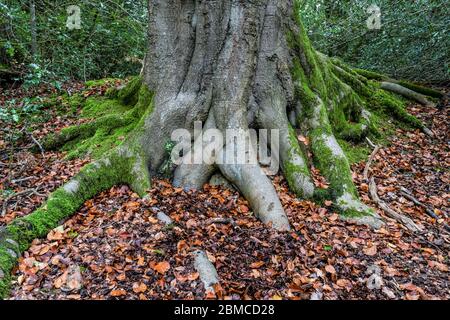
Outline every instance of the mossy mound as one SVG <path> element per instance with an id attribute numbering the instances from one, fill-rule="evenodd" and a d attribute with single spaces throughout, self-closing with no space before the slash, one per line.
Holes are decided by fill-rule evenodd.
<path id="1" fill-rule="evenodd" d="M 67 152 L 67 158 L 72 159 L 88 156 L 94 159 L 98 159 L 108 151 L 122 144 L 126 136 L 136 129 L 144 113 L 149 111 L 153 95 L 142 82 L 141 78 L 137 77 L 129 81 L 128 85 L 120 89 L 112 87 L 107 96 L 94 96 L 86 99 L 82 99 L 82 95 L 74 95 L 66 99 L 63 99 L 63 103 L 73 106 L 81 107 L 80 118 L 88 120 L 87 122 L 80 125 L 66 128 L 59 133 L 50 135 L 44 140 L 44 147 L 48 149 L 58 149 Z M 91 82 L 91 86 L 106 83 L 113 80 L 101 81 Z"/>

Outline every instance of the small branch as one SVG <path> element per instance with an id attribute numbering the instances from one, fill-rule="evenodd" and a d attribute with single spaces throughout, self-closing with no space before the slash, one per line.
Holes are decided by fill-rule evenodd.
<path id="1" fill-rule="evenodd" d="M 413 196 L 412 195 L 406 188 L 402 187 L 399 189 L 401 190 L 400 193 L 406 198 L 411 201 L 415 204 L 425 209 L 426 213 L 431 217 L 437 220 L 440 218 L 434 213 L 434 211 L 429 208 L 429 207 L 422 203 Z"/>
<path id="2" fill-rule="evenodd" d="M 17 184 L 23 182 L 30 180 L 37 177 L 33 176 L 30 176 L 28 177 L 17 179 L 11 180 L 11 183 Z"/>
<path id="3" fill-rule="evenodd" d="M 372 149 L 376 148 L 376 145 L 367 137 L 366 136 L 366 140 L 368 144 L 372 147 Z"/>
<path id="4" fill-rule="evenodd" d="M 44 155 L 44 150 L 42 146 L 38 140 L 30 133 L 28 133 L 33 142 L 37 145 L 40 150 L 43 157 L 44 157 L 45 153 Z"/>
<path id="5" fill-rule="evenodd" d="M 392 209 L 383 201 L 379 197 L 377 193 L 377 188 L 374 177 L 371 177 L 369 184 L 369 192 L 370 196 L 377 206 L 381 209 L 390 217 L 401 223 L 407 227 L 410 231 L 415 232 L 423 231 L 418 225 L 414 223 L 412 219 L 398 213 Z M 365 181 L 369 181 L 369 172 L 371 164 L 374 158 L 378 152 L 381 146 L 376 146 L 368 139 L 367 140 L 370 145 L 375 146 L 373 152 L 372 152 L 366 165 L 364 171 L 363 175 Z"/>
<path id="6" fill-rule="evenodd" d="M 415 224 L 413 220 L 405 216 L 398 213 L 392 209 L 383 201 L 379 198 L 377 192 L 377 187 L 374 178 L 372 177 L 369 184 L 369 192 L 372 199 L 377 205 L 381 209 L 389 216 L 394 219 L 401 223 L 411 231 L 414 232 L 419 232 L 423 230 L 416 224 Z"/>
<path id="7" fill-rule="evenodd" d="M 35 189 L 28 189 L 11 195 L 4 200 L 2 208 L 1 216 L 4 216 L 6 213 L 9 200 L 10 201 L 14 198 L 18 197 L 19 196 L 26 195 L 31 193 L 41 197 L 45 197 L 46 196 L 41 194 Z"/>
<path id="8" fill-rule="evenodd" d="M 207 220 L 206 219 L 206 224 L 231 224 L 232 226 L 236 226 L 236 222 L 233 219 L 229 218 L 211 218 Z"/>

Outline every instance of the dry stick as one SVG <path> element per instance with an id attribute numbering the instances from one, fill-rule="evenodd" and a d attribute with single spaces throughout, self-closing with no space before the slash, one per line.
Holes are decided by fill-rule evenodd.
<path id="1" fill-rule="evenodd" d="M 422 203 L 413 196 L 406 188 L 402 187 L 401 188 L 401 194 L 406 198 L 413 202 L 415 204 L 425 209 L 425 211 L 430 217 L 434 219 L 439 220 L 439 217 L 435 214 L 433 210 L 431 209 L 426 205 Z M 450 232 L 450 227 L 449 225 L 444 223 L 443 225 L 446 231 Z M 447 217 L 449 216 L 443 210 L 444 215 Z"/>
<path id="2" fill-rule="evenodd" d="M 372 149 L 376 148 L 376 145 L 367 137 L 366 136 L 366 140 L 368 143 L 372 148 Z"/>
<path id="3" fill-rule="evenodd" d="M 377 192 L 377 187 L 374 178 L 372 177 L 369 184 L 369 192 L 372 199 L 378 206 L 381 209 L 389 216 L 394 219 L 400 222 L 412 232 L 419 232 L 423 230 L 416 224 L 415 224 L 413 220 L 405 216 L 398 213 L 392 209 L 383 201 L 379 198 Z"/>
<path id="4" fill-rule="evenodd" d="M 6 198 L 3 203 L 2 209 L 1 216 L 4 216 L 6 213 L 8 202 L 14 198 L 19 196 L 28 194 L 32 193 L 38 196 L 42 197 L 46 196 L 41 194 L 35 189 L 28 189 L 14 194 Z"/>
<path id="5" fill-rule="evenodd" d="M 381 209 L 390 217 L 401 223 L 411 231 L 416 233 L 423 230 L 416 224 L 415 224 L 413 220 L 405 216 L 398 213 L 392 209 L 383 201 L 379 197 L 377 193 L 377 188 L 374 177 L 371 177 L 369 184 L 369 193 L 372 199 L 380 209 Z M 368 161 L 364 170 L 364 180 L 367 181 L 369 180 L 368 171 L 369 173 L 370 166 L 374 158 L 378 152 L 380 148 L 379 146 L 375 146 L 375 148 L 370 157 Z M 368 140 L 369 144 L 374 144 L 369 140 Z"/>
<path id="6" fill-rule="evenodd" d="M 217 217 L 219 218 L 211 218 L 207 220 L 206 219 L 206 224 L 229 224 L 233 226 L 236 226 L 236 222 L 233 219 L 229 218 L 223 218 Z"/>
<path id="7" fill-rule="evenodd" d="M 422 203 L 412 196 L 412 195 L 406 188 L 402 187 L 400 189 L 403 196 L 411 201 L 415 204 L 419 206 L 424 208 L 427 214 L 431 217 L 435 219 L 439 219 L 439 218 L 429 207 Z"/>
<path id="8" fill-rule="evenodd" d="M 34 143 L 38 146 L 40 150 L 43 157 L 44 157 L 44 150 L 42 146 L 36 138 L 35 140 L 35 138 L 30 132 L 29 135 Z"/>
<path id="9" fill-rule="evenodd" d="M 11 180 L 11 182 L 15 184 L 23 182 L 30 180 L 37 177 L 33 176 L 28 176 L 28 177 L 17 179 Z"/>

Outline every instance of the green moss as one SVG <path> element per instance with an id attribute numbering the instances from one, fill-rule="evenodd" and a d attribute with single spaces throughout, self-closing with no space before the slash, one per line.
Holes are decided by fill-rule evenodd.
<path id="1" fill-rule="evenodd" d="M 127 86 L 126 86 L 118 92 L 117 96 L 120 102 L 125 105 L 134 105 L 137 103 L 138 99 L 138 94 L 140 89 L 142 85 L 142 78 L 138 77 L 134 77 L 136 78 L 131 79 Z"/>
<path id="2" fill-rule="evenodd" d="M 388 79 L 388 77 L 382 74 L 377 73 L 372 71 L 361 69 L 356 68 L 352 70 L 356 71 L 355 72 L 365 77 L 366 78 L 371 80 L 384 81 Z"/>
<path id="3" fill-rule="evenodd" d="M 87 99 L 83 107 L 81 115 L 84 118 L 97 118 L 106 115 L 117 114 L 121 114 L 131 109 L 132 107 L 122 104 L 116 99 L 111 99 L 104 97 L 93 97 Z"/>
<path id="4" fill-rule="evenodd" d="M 104 154 L 110 150 L 122 144 L 132 132 L 143 126 L 143 122 L 146 116 L 153 111 L 152 103 L 153 93 L 142 83 L 140 78 L 135 78 L 124 88 L 117 95 L 123 99 L 121 100 L 104 97 L 91 97 L 86 100 L 81 114 L 81 118 L 94 119 L 93 121 L 76 126 L 63 129 L 60 133 L 53 135 L 49 135 L 44 141 L 44 147 L 48 149 L 60 149 L 68 152 L 67 159 L 79 158 L 88 155 L 95 159 L 99 159 Z M 136 101 L 134 105 L 123 104 L 122 100 L 131 101 Z M 133 97 L 129 96 L 130 92 L 133 92 Z"/>
<path id="5" fill-rule="evenodd" d="M 89 88 L 101 86 L 106 85 L 111 85 L 115 83 L 118 79 L 112 78 L 103 78 L 105 79 L 93 80 L 87 81 L 85 84 L 85 86 Z"/>
<path id="6" fill-rule="evenodd" d="M 67 143 L 61 150 L 68 151 L 67 159 L 73 159 L 82 157 L 88 155 L 94 159 L 99 159 L 108 151 L 120 145 L 125 141 L 128 134 L 133 131 L 135 127 L 135 123 L 132 123 L 126 126 L 115 128 L 112 126 L 108 126 L 96 128 L 95 133 L 93 136 L 87 139 L 76 139 Z"/>
<path id="7" fill-rule="evenodd" d="M 310 136 L 311 140 L 315 163 L 317 167 L 330 184 L 331 191 L 334 198 L 339 196 L 347 191 L 356 197 L 356 189 L 354 186 L 351 178 L 352 176 L 349 163 L 344 153 L 341 155 L 335 155 L 324 139 L 325 136 L 329 136 L 325 131 L 318 129 L 312 131 Z"/>
<path id="8" fill-rule="evenodd" d="M 367 215 L 365 214 L 359 210 L 353 209 L 348 209 L 340 212 L 345 216 L 345 217 L 350 219 L 353 218 L 361 218 Z M 340 208 L 338 207 L 335 208 L 338 210 L 340 210 Z"/>
<path id="9" fill-rule="evenodd" d="M 371 152 L 371 150 L 364 144 L 353 144 L 344 140 L 340 139 L 338 139 L 338 143 L 342 148 L 350 164 L 353 164 L 358 163 L 362 161 L 367 161 L 368 158 Z"/>
<path id="10" fill-rule="evenodd" d="M 287 159 L 283 161 L 282 165 L 284 174 L 288 182 L 290 189 L 298 196 L 302 198 L 309 198 L 313 196 L 314 187 L 312 181 L 309 170 L 308 163 L 300 146 L 295 132 L 291 125 L 289 127 L 289 136 L 290 144 L 292 147 L 288 152 Z"/>
<path id="11" fill-rule="evenodd" d="M 374 93 L 370 99 L 370 104 L 372 108 L 380 110 L 381 109 L 386 111 L 397 118 L 397 119 L 406 123 L 410 125 L 415 128 L 423 129 L 423 123 L 418 119 L 414 116 L 409 113 L 406 109 L 406 104 L 402 98 L 398 97 L 398 98 L 393 94 L 386 92 L 383 90 L 375 90 Z"/>

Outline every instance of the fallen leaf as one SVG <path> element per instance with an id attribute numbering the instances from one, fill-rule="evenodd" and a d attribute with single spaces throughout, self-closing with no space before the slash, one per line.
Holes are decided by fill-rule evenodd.
<path id="1" fill-rule="evenodd" d="M 255 262 L 250 265 L 251 268 L 256 269 L 257 269 L 264 265 L 264 262 L 262 261 L 257 261 L 259 262 Z"/>
<path id="2" fill-rule="evenodd" d="M 136 293 L 142 293 L 146 291 L 147 289 L 147 285 L 143 283 L 137 283 L 137 282 L 133 284 L 133 291 Z"/>
<path id="3" fill-rule="evenodd" d="M 369 256 L 373 256 L 377 254 L 377 246 L 375 245 L 371 245 L 373 246 L 363 249 L 364 254 L 365 254 Z"/>
<path id="4" fill-rule="evenodd" d="M 110 294 L 110 295 L 114 297 L 118 297 L 126 295 L 128 293 L 123 289 L 115 289 L 117 290 L 112 290 Z"/>
<path id="5" fill-rule="evenodd" d="M 336 272 L 335 268 L 331 265 L 327 265 L 325 268 L 326 271 L 331 274 L 336 274 Z"/>
<path id="6" fill-rule="evenodd" d="M 170 266 L 169 262 L 165 261 L 158 263 L 155 265 L 153 267 L 154 270 L 161 274 L 165 274 L 170 268 Z"/>

